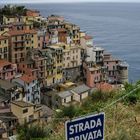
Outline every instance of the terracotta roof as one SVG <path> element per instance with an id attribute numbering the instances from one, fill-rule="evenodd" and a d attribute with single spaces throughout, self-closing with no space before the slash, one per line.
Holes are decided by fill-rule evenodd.
<path id="1" fill-rule="evenodd" d="M 93 39 L 93 37 L 88 35 L 87 35 L 83 37 L 86 41 L 87 40 Z"/>
<path id="2" fill-rule="evenodd" d="M 8 39 L 8 37 L 2 36 L 0 34 L 0 40 Z"/>
<path id="3" fill-rule="evenodd" d="M 37 10 L 31 9 L 27 9 L 27 12 L 30 12 L 41 13 Z"/>
<path id="4" fill-rule="evenodd" d="M 30 34 L 34 34 L 38 32 L 35 30 L 15 30 L 13 31 L 14 30 L 6 32 L 12 36 L 17 35 Z"/>
<path id="5" fill-rule="evenodd" d="M 12 63 L 9 62 L 5 60 L 0 59 L 0 67 L 4 67 L 4 66 L 12 64 Z"/>
<path id="6" fill-rule="evenodd" d="M 24 74 L 24 75 L 20 77 L 20 79 L 27 83 L 30 83 L 34 80 L 36 80 L 36 77 L 32 76 L 31 76 Z"/>
<path id="7" fill-rule="evenodd" d="M 108 92 L 113 90 L 113 88 L 111 84 L 105 83 L 98 83 L 100 84 L 96 84 L 96 88 L 105 92 Z"/>
<path id="8" fill-rule="evenodd" d="M 68 31 L 64 28 L 58 28 L 57 31 L 59 32 L 63 32 Z"/>

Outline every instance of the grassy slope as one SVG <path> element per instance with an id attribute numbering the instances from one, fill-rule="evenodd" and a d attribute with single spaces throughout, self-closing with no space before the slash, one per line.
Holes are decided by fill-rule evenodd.
<path id="1" fill-rule="evenodd" d="M 134 94 L 118 102 L 110 107 L 109 107 L 102 111 L 105 112 L 105 139 L 108 140 L 139 140 L 140 138 L 140 102 L 139 98 L 140 96 L 140 90 L 137 90 Z M 130 88 L 128 84 L 126 88 L 128 89 L 124 92 L 122 92 L 116 91 L 118 92 L 104 93 L 97 93 L 93 94 L 93 96 L 85 101 L 82 105 L 78 106 L 75 108 L 76 112 L 74 116 L 78 116 L 90 113 L 90 112 L 94 112 L 98 111 L 111 103 L 127 93 L 135 87 L 136 86 Z M 50 140 L 65 140 L 64 129 L 64 122 L 60 124 L 58 128 L 59 131 L 56 131 L 56 133 L 53 133 L 50 138 L 47 139 Z M 136 96 L 137 100 L 138 99 L 136 103 L 134 104 L 133 105 L 133 100 L 134 100 L 133 96 Z M 63 116 L 62 114 L 61 112 L 61 116 Z"/>

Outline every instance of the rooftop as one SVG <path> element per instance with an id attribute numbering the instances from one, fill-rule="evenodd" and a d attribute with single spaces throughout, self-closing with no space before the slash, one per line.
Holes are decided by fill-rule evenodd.
<path id="1" fill-rule="evenodd" d="M 81 94 L 85 92 L 90 90 L 90 88 L 84 84 L 79 86 L 78 86 L 72 89 L 72 91 L 74 91 L 76 93 Z"/>
<path id="2" fill-rule="evenodd" d="M 23 108 L 27 107 L 31 107 L 35 105 L 33 104 L 22 101 L 12 101 L 11 103 Z"/>
<path id="3" fill-rule="evenodd" d="M 60 32 L 65 32 L 68 31 L 64 28 L 58 28 L 57 31 Z"/>
<path id="4" fill-rule="evenodd" d="M 5 92 L 1 90 L 0 91 L 0 103 L 5 102 L 3 101 L 7 101 L 11 99 L 10 94 L 10 93 L 5 94 Z"/>
<path id="5" fill-rule="evenodd" d="M 59 97 L 64 98 L 68 97 L 73 95 L 73 93 L 69 91 L 65 91 L 63 92 L 59 92 L 58 95 Z"/>
<path id="6" fill-rule="evenodd" d="M 12 36 L 20 35 L 29 34 L 33 34 L 37 33 L 37 31 L 33 29 L 31 30 L 16 30 L 8 31 L 7 33 L 11 35 Z"/>
<path id="7" fill-rule="evenodd" d="M 93 47 L 93 50 L 96 51 L 104 51 L 104 49 L 100 47 Z"/>
<path id="8" fill-rule="evenodd" d="M 0 113 L 0 120 L 4 122 L 6 122 L 17 119 L 15 115 L 11 112 L 6 112 L 8 113 Z"/>
<path id="9" fill-rule="evenodd" d="M 63 48 L 57 45 L 52 45 L 54 46 L 48 46 L 48 48 L 57 49 L 61 49 Z"/>
<path id="10" fill-rule="evenodd" d="M 0 78 L 0 88 L 5 89 L 3 90 L 8 90 L 15 87 L 15 84 L 12 83 L 6 80 L 1 80 Z"/>
<path id="11" fill-rule="evenodd" d="M 0 68 L 4 67 L 4 66 L 12 64 L 12 63 L 9 62 L 3 59 L 0 59 Z"/>
<path id="12" fill-rule="evenodd" d="M 129 67 L 128 63 L 124 62 L 120 62 L 122 63 L 118 64 L 119 66 L 124 67 Z"/>
<path id="13" fill-rule="evenodd" d="M 8 37 L 2 36 L 0 34 L 0 40 L 4 40 L 9 38 Z"/>
<path id="14" fill-rule="evenodd" d="M 89 71 L 93 71 L 100 70 L 102 68 L 97 66 L 95 67 L 93 67 L 89 68 Z"/>
<path id="15" fill-rule="evenodd" d="M 89 40 L 93 39 L 93 37 L 88 35 L 87 35 L 83 37 L 85 40 Z"/>
<path id="16" fill-rule="evenodd" d="M 106 90 L 108 92 L 112 90 L 113 88 L 111 84 L 105 83 L 98 83 L 100 84 L 96 84 L 97 89 L 101 90 L 105 92 Z"/>
<path id="17" fill-rule="evenodd" d="M 36 77 L 32 76 L 31 76 L 24 74 L 24 75 L 20 77 L 20 79 L 27 83 L 30 83 L 34 80 L 36 80 Z"/>

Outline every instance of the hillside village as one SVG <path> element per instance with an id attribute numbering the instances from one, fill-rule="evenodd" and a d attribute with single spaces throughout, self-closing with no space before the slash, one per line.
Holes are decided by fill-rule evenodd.
<path id="1" fill-rule="evenodd" d="M 98 89 L 109 91 L 115 88 L 120 88 L 123 83 L 128 82 L 128 64 L 120 59 L 115 58 L 103 48 L 94 44 L 93 37 L 80 30 L 80 27 L 67 21 L 63 17 L 56 15 L 51 15 L 47 17 L 41 16 L 39 11 L 30 9 L 23 7 L 6 6 L 0 10 L 0 87 L 0 138 L 7 139 L 7 138 L 16 134 L 17 125 L 26 123 L 30 125 L 31 124 L 42 121 L 46 123 L 53 115 L 54 111 L 64 106 L 68 106 L 72 104 L 80 103 L 90 95 L 91 91 Z M 14 12 L 16 8 L 17 12 Z M 44 120 L 39 118 L 45 118 Z"/>

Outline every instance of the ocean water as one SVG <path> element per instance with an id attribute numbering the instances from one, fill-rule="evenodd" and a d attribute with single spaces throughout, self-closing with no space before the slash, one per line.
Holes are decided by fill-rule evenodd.
<path id="1" fill-rule="evenodd" d="M 66 20 L 67 20 L 74 23 L 79 25 L 81 28 L 81 30 L 86 31 L 86 32 L 94 37 L 94 44 L 98 45 L 104 48 L 108 52 L 110 52 L 116 57 L 126 61 L 129 65 L 129 80 L 132 82 L 136 82 L 134 81 L 140 80 L 140 4 L 136 3 L 72 3 L 70 4 L 31 4 L 25 5 L 29 8 L 35 9 L 39 10 L 44 17 L 45 17 L 51 14 L 55 14 L 64 16 Z"/>

